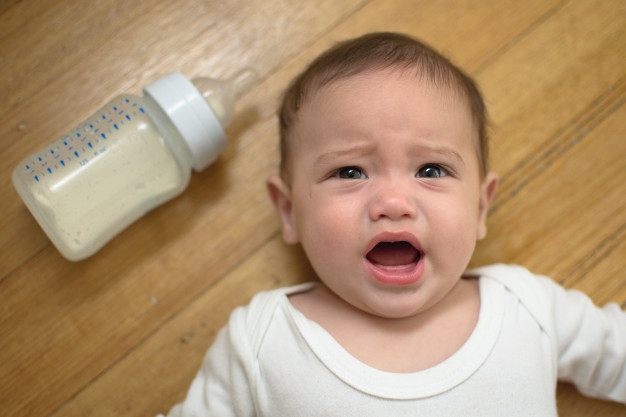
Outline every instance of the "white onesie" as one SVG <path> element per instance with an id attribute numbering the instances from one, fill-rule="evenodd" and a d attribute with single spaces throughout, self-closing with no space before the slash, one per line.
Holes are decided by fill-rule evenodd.
<path id="1" fill-rule="evenodd" d="M 257 294 L 248 306 L 236 309 L 207 354 L 185 400 L 170 411 L 169 417 L 232 416 L 300 417 L 315 416 L 478 416 L 482 417 L 495 416 L 557 416 L 555 394 L 557 379 L 571 381 L 583 394 L 626 403 L 626 314 L 615 303 L 599 309 L 581 292 L 563 289 L 548 278 L 534 275 L 519 266 L 494 265 L 470 271 L 468 275 L 479 276 L 481 305 L 478 323 L 467 342 L 452 356 L 436 366 L 420 372 L 402 374 L 380 371 L 358 361 L 339 345 L 328 332 L 292 307 L 287 296 L 318 284 L 312 283 Z"/>

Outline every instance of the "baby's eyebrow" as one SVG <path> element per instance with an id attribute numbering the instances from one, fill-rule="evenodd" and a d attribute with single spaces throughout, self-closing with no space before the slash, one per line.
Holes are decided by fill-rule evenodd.
<path id="1" fill-rule="evenodd" d="M 459 152 L 452 148 L 439 146 L 430 144 L 419 144 L 413 148 L 411 153 L 416 156 L 431 155 L 440 155 L 446 159 L 453 159 L 464 165 L 465 165 L 465 161 Z"/>
<path id="2" fill-rule="evenodd" d="M 326 152 L 322 154 L 317 157 L 315 163 L 318 164 L 323 164 L 328 162 L 326 161 L 332 161 L 338 158 L 354 157 L 363 156 L 367 156 L 376 153 L 376 144 L 357 144 L 347 147 L 343 148 L 339 148 Z"/>
<path id="3" fill-rule="evenodd" d="M 323 153 L 316 158 L 315 164 L 323 165 L 331 163 L 337 159 L 351 158 L 369 156 L 376 153 L 378 145 L 373 143 L 358 143 L 344 148 L 340 147 Z M 459 152 L 452 148 L 435 144 L 421 142 L 414 145 L 408 152 L 408 156 L 418 158 L 433 158 L 440 157 L 445 161 L 438 161 L 443 162 L 454 160 L 465 166 L 465 161 Z M 436 160 L 431 162 L 437 162 Z"/>

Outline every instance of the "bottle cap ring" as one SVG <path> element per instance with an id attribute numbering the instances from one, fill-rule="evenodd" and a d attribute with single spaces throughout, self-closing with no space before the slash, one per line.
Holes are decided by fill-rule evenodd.
<path id="1" fill-rule="evenodd" d="M 168 116 L 189 147 L 193 158 L 193 170 L 202 171 L 215 160 L 227 145 L 226 135 L 217 117 L 202 95 L 188 79 L 178 72 L 174 72 L 158 79 L 144 88 L 145 93 L 152 97 Z"/>

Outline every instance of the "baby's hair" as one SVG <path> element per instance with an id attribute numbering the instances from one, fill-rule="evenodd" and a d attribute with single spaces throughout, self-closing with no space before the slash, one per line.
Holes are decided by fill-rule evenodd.
<path id="1" fill-rule="evenodd" d="M 285 92 L 279 112 L 280 134 L 280 151 L 281 155 L 280 172 L 285 181 L 289 183 L 289 136 L 299 111 L 314 92 L 336 81 L 359 74 L 393 68 L 404 70 L 414 70 L 418 77 L 423 77 L 436 85 L 448 87 L 458 92 L 467 100 L 478 135 L 478 157 L 482 176 L 486 175 L 488 168 L 487 110 L 481 94 L 475 82 L 460 69 L 428 45 L 406 35 L 393 33 L 370 33 L 357 38 L 341 42 L 325 52 L 312 62 L 298 77 L 294 79 Z"/>

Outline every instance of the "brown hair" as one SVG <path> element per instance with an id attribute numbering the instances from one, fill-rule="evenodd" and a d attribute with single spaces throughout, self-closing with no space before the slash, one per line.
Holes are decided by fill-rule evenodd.
<path id="1" fill-rule="evenodd" d="M 292 82 L 285 92 L 279 112 L 281 165 L 280 174 L 287 183 L 290 174 L 288 165 L 289 155 L 289 135 L 293 125 L 296 121 L 298 112 L 312 93 L 333 82 L 358 74 L 386 69 L 392 67 L 409 70 L 414 69 L 417 75 L 433 83 L 454 89 L 467 99 L 478 134 L 478 156 L 482 176 L 486 175 L 488 168 L 487 110 L 481 94 L 475 82 L 459 68 L 429 46 L 409 36 L 393 33 L 370 33 L 357 38 L 341 42 L 325 52 L 316 59 L 296 78 Z"/>

